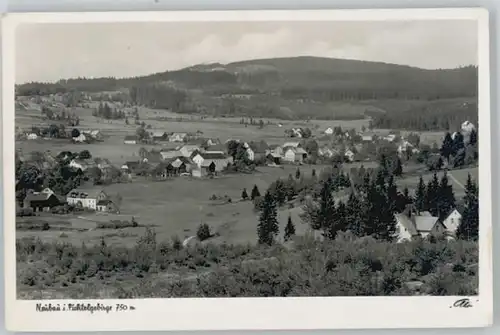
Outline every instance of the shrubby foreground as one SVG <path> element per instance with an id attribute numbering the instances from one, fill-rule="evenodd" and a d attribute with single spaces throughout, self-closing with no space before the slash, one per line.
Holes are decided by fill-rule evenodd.
<path id="1" fill-rule="evenodd" d="M 478 244 L 474 241 L 429 239 L 397 244 L 376 240 L 370 237 L 357 238 L 350 233 L 340 233 L 335 240 L 318 241 L 309 236 L 296 237 L 290 242 L 271 246 L 261 245 L 219 245 L 208 243 L 183 248 L 178 238 L 168 242 L 157 243 L 155 232 L 147 228 L 145 235 L 139 239 L 133 248 L 107 246 L 103 239 L 100 245 L 78 247 L 64 243 L 45 243 L 38 239 L 18 239 L 16 244 L 18 289 L 18 298 L 23 299 L 129 298 L 188 297 L 266 297 L 311 296 L 462 295 L 477 295 L 478 281 Z"/>

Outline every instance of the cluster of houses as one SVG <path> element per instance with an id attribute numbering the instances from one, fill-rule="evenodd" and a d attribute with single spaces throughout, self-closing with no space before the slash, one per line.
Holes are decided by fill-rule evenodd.
<path id="1" fill-rule="evenodd" d="M 195 133 L 181 132 L 177 132 L 169 133 L 161 131 L 154 131 L 150 133 L 151 139 L 155 142 L 168 142 L 185 143 L 191 140 L 200 138 L 201 132 L 199 131 Z M 138 144 L 141 140 L 135 135 L 126 135 L 124 138 L 124 144 Z"/>
<path id="2" fill-rule="evenodd" d="M 65 196 L 56 195 L 50 188 L 46 188 L 39 192 L 31 192 L 27 194 L 23 202 L 23 208 L 30 208 L 35 212 L 48 212 L 53 208 L 58 206 L 69 205 L 73 206 L 77 208 L 90 210 L 100 212 L 118 212 L 119 210 L 117 206 L 104 191 L 103 189 L 97 188 L 79 188 L 72 190 Z"/>
<path id="3" fill-rule="evenodd" d="M 434 216 L 429 212 L 425 211 L 421 212 L 417 211 L 413 206 L 408 206 L 403 213 L 395 214 L 396 224 L 396 233 L 398 242 L 410 241 L 420 237 L 425 238 L 431 236 L 444 236 L 449 239 L 453 238 L 459 225 L 462 223 L 462 215 L 455 207 L 447 213 L 442 220 Z"/>

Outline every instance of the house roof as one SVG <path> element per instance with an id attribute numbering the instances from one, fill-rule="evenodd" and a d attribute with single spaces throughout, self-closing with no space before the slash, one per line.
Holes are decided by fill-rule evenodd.
<path id="1" fill-rule="evenodd" d="M 414 220 L 417 231 L 422 232 L 427 232 L 432 230 L 438 220 L 438 218 L 437 217 L 429 216 L 414 216 L 413 219 Z"/>
<path id="2" fill-rule="evenodd" d="M 182 154 L 180 151 L 176 150 L 171 150 L 167 151 L 161 151 L 160 154 L 163 160 L 168 159 L 180 156 L 182 156 Z"/>
<path id="3" fill-rule="evenodd" d="M 269 149 L 271 150 L 274 150 L 282 146 L 278 145 L 280 144 L 273 144 L 269 145 Z"/>
<path id="4" fill-rule="evenodd" d="M 282 146 L 285 147 L 298 147 L 300 146 L 300 142 L 287 142 Z"/>
<path id="5" fill-rule="evenodd" d="M 222 159 L 226 159 L 227 157 L 226 155 L 219 153 L 205 152 L 203 153 L 199 153 L 199 154 L 203 159 L 208 160 Z"/>
<path id="6" fill-rule="evenodd" d="M 214 144 L 216 145 L 212 145 L 207 148 L 206 151 L 216 151 L 225 152 L 227 147 L 222 144 Z"/>
<path id="7" fill-rule="evenodd" d="M 33 201 L 46 201 L 52 197 L 57 197 L 55 198 L 59 199 L 55 194 L 51 193 L 46 193 L 41 192 L 37 193 L 31 193 L 26 195 L 25 200 L 30 202 Z"/>
<path id="8" fill-rule="evenodd" d="M 281 158 L 281 155 L 277 153 L 273 152 L 271 152 L 267 155 L 270 155 L 274 158 Z"/>
<path id="9" fill-rule="evenodd" d="M 110 204 L 110 203 L 114 203 L 111 200 L 107 199 L 105 200 L 101 200 L 97 202 L 97 205 L 100 206 L 106 206 Z"/>
<path id="10" fill-rule="evenodd" d="M 184 164 L 181 160 L 177 159 L 169 164 L 172 165 L 172 167 L 177 168 L 178 168 L 183 164 Z"/>
<path id="11" fill-rule="evenodd" d="M 101 192 L 103 192 L 103 190 L 99 188 L 78 188 L 70 191 L 67 195 L 69 197 L 79 198 L 83 196 L 83 197 L 88 198 L 97 198 L 97 195 Z"/>
<path id="12" fill-rule="evenodd" d="M 163 137 L 167 134 L 163 131 L 153 131 L 152 136 L 153 137 Z"/>
<path id="13" fill-rule="evenodd" d="M 397 214 L 395 214 L 395 217 L 397 221 L 398 222 L 405 228 L 408 230 L 408 231 L 412 236 L 417 235 L 418 235 L 418 232 L 415 226 L 413 221 L 405 214 L 401 213 Z"/>
<path id="14" fill-rule="evenodd" d="M 126 135 L 124 139 L 126 141 L 136 141 L 137 139 L 138 138 L 134 135 Z"/>
<path id="15" fill-rule="evenodd" d="M 182 145 L 181 150 L 184 149 L 190 151 L 198 150 L 200 149 L 198 145 L 192 144 L 187 144 L 183 146 Z"/>
<path id="16" fill-rule="evenodd" d="M 455 211 L 456 211 L 461 215 L 459 216 L 463 215 L 458 210 L 457 208 L 453 208 L 449 210 L 444 217 L 446 219 Z"/>
<path id="17" fill-rule="evenodd" d="M 183 132 L 175 132 L 170 136 L 178 136 L 183 137 L 187 136 L 187 133 Z"/>
<path id="18" fill-rule="evenodd" d="M 295 148 L 294 150 L 296 154 L 307 154 L 307 153 L 303 148 L 297 147 L 299 148 Z"/>

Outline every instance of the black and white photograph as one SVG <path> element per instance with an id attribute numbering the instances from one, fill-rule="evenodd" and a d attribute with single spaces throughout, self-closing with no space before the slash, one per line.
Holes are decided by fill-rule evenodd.
<path id="1" fill-rule="evenodd" d="M 20 20 L 12 33 L 10 88 L 4 86 L 3 104 L 11 109 L 10 121 L 10 149 L 4 147 L 5 183 L 12 183 L 4 197 L 14 222 L 6 221 L 6 257 L 12 260 L 14 301 L 36 301 L 37 318 L 43 319 L 51 309 L 77 307 L 57 306 L 50 301 L 98 300 L 146 301 L 151 298 L 277 298 L 342 297 L 457 297 L 440 306 L 446 314 L 477 303 L 490 289 L 491 273 L 479 269 L 489 266 L 491 247 L 481 235 L 490 228 L 490 194 L 480 192 L 490 176 L 489 93 L 481 59 L 479 20 L 463 11 L 449 18 L 432 17 L 379 19 L 374 9 L 372 19 L 294 19 L 278 18 L 246 20 L 228 14 L 225 19 L 181 20 L 98 20 Z"/>

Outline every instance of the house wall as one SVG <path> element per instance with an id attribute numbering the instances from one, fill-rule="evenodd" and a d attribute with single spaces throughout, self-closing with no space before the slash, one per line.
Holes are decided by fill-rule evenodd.
<path id="1" fill-rule="evenodd" d="M 105 193 L 104 192 L 100 192 L 95 198 L 90 197 L 84 198 L 76 198 L 68 197 L 67 200 L 68 204 L 74 205 L 76 206 L 78 202 L 81 202 L 83 208 L 87 208 L 89 209 L 96 210 L 97 206 L 97 202 L 101 200 L 105 200 L 107 197 Z"/>
<path id="2" fill-rule="evenodd" d="M 204 159 L 201 155 L 197 154 L 199 155 L 196 155 L 196 156 L 192 158 L 193 162 L 199 166 L 203 163 Z"/>
<path id="3" fill-rule="evenodd" d="M 451 233 L 455 233 L 462 220 L 462 215 L 456 210 L 454 210 L 443 222 L 446 227 L 447 231 Z"/>
<path id="4" fill-rule="evenodd" d="M 246 150 L 247 154 L 249 160 L 254 161 L 255 159 L 255 155 L 254 151 L 250 148 L 249 148 Z"/>
<path id="5" fill-rule="evenodd" d="M 292 150 L 287 150 L 284 155 L 284 160 L 286 161 L 293 162 L 295 159 L 295 152 Z"/>
<path id="6" fill-rule="evenodd" d="M 396 222 L 396 239 L 398 243 L 400 243 L 406 241 L 410 241 L 412 240 L 412 236 L 410 232 L 399 222 Z"/>

